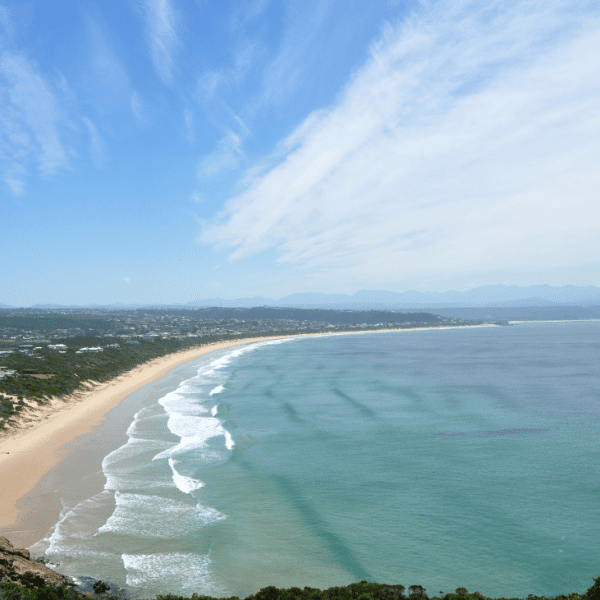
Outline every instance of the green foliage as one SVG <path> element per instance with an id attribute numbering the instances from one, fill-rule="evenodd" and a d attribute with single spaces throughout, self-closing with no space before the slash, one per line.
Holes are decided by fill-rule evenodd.
<path id="1" fill-rule="evenodd" d="M 13 583 L 0 582 L 0 600 L 84 600 L 85 597 L 71 588 L 63 586 L 59 587 L 42 585 L 23 586 Z"/>
<path id="2" fill-rule="evenodd" d="M 409 588 L 409 597 L 415 600 L 420 599 L 427 600 L 428 597 L 426 593 L 426 589 L 419 585 L 410 585 Z M 465 588 L 460 588 L 463 589 Z"/>
<path id="3" fill-rule="evenodd" d="M 58 341 L 66 344 L 69 348 L 65 355 L 44 347 L 36 352 L 42 359 L 20 353 L 11 354 L 2 357 L 2 366 L 6 369 L 18 371 L 14 376 L 7 376 L 0 381 L 0 430 L 5 428 L 10 422 L 24 408 L 24 403 L 13 400 L 7 396 L 26 398 L 42 405 L 48 402 L 48 398 L 55 396 L 60 397 L 69 395 L 82 388 L 82 383 L 90 380 L 104 382 L 124 373 L 147 361 L 179 351 L 201 346 L 222 339 L 232 339 L 233 336 L 185 339 L 161 339 L 154 341 L 141 341 L 139 345 L 130 345 L 120 341 L 120 348 L 96 353 L 76 354 L 76 350 L 85 347 L 98 346 L 98 338 L 82 336 Z M 46 378 L 40 378 L 33 375 L 50 375 Z"/>
<path id="4" fill-rule="evenodd" d="M 262 589 L 254 595 L 249 596 L 244 600 L 380 600 L 396 598 L 404 598 L 404 586 L 379 584 L 364 581 L 346 586 L 334 587 L 324 590 L 308 587 L 302 588 L 294 587 L 287 589 L 281 589 L 271 586 Z M 89 600 L 89 597 L 65 586 L 57 587 L 42 585 L 33 574 L 24 587 L 13 583 L 0 582 L 0 600 Z M 560 595 L 548 600 L 600 600 L 600 577 L 594 579 L 594 585 L 583 595 L 574 593 L 567 596 Z M 470 593 L 464 588 L 457 588 L 454 594 L 446 594 L 443 598 L 479 600 L 490 600 L 478 592 Z M 427 598 L 424 587 L 417 585 L 409 586 L 409 598 Z M 227 599 L 217 599 L 206 595 L 192 594 L 192 600 L 240 600 L 237 596 Z M 189 600 L 189 598 L 173 594 L 156 596 L 156 600 Z M 530 595 L 527 599 L 547 600 L 543 597 Z"/>
<path id="5" fill-rule="evenodd" d="M 586 592 L 585 596 L 587 600 L 600 600 L 600 577 L 594 578 L 594 583 Z"/>

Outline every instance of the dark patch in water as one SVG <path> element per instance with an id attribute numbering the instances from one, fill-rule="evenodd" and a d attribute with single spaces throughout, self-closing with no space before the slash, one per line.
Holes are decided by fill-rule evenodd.
<path id="1" fill-rule="evenodd" d="M 479 436 L 496 435 L 510 435 L 530 433 L 534 433 L 547 432 L 552 431 L 548 428 L 544 429 L 526 428 L 514 429 L 491 430 L 491 431 L 469 434 L 464 432 L 446 432 L 436 433 L 434 437 L 445 437 L 466 436 L 471 435 L 479 437 Z"/>
<path id="2" fill-rule="evenodd" d="M 305 420 L 300 417 L 297 411 L 292 404 L 286 402 L 281 404 L 291 421 L 298 423 L 305 423 Z"/>
<path id="3" fill-rule="evenodd" d="M 373 577 L 365 570 L 353 553 L 346 545 L 341 538 L 329 529 L 320 515 L 302 493 L 299 487 L 288 478 L 284 476 L 275 474 L 270 476 L 273 481 L 279 485 L 291 505 L 295 507 L 308 529 L 323 540 L 338 560 L 341 565 L 349 571 L 359 580 L 374 581 Z M 237 464 L 249 473 L 256 475 L 256 470 L 250 462 L 243 458 L 238 457 Z"/>
<path id="4" fill-rule="evenodd" d="M 478 436 L 491 435 L 508 435 L 517 434 L 530 433 L 549 432 L 551 429 L 529 429 L 525 428 L 523 429 L 507 429 L 495 430 L 484 432 L 477 434 Z"/>
<path id="5" fill-rule="evenodd" d="M 287 414 L 292 422 L 305 424 L 305 419 L 301 418 L 298 412 L 293 405 L 288 402 L 281 402 L 280 404 L 286 414 Z M 270 387 L 264 391 L 263 395 L 270 399 L 270 400 L 277 401 L 277 396 L 273 392 L 272 388 Z"/>
<path id="6" fill-rule="evenodd" d="M 342 399 L 348 404 L 359 411 L 364 416 L 371 418 L 375 418 L 376 414 L 373 410 L 351 397 L 346 394 L 337 388 L 333 388 L 332 392 Z"/>
<path id="7" fill-rule="evenodd" d="M 410 399 L 414 401 L 420 401 L 423 399 L 421 394 L 417 393 L 414 388 L 407 386 L 390 387 L 384 386 L 378 386 L 383 388 L 387 387 L 386 391 L 388 390 L 399 395 Z"/>
<path id="8" fill-rule="evenodd" d="M 351 550 L 345 544 L 341 538 L 329 529 L 319 514 L 303 495 L 298 487 L 291 480 L 284 476 L 274 474 L 273 478 L 281 487 L 286 493 L 289 500 L 295 507 L 307 526 L 318 536 L 326 542 L 331 551 L 337 558 L 340 564 L 349 571 L 359 580 L 373 581 L 372 577 L 362 566 Z"/>

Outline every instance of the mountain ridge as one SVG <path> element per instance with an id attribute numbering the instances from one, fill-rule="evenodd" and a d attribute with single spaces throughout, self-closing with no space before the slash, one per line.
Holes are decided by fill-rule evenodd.
<path id="1" fill-rule="evenodd" d="M 477 287 L 464 291 L 450 290 L 443 292 L 427 292 L 411 290 L 400 292 L 361 289 L 353 294 L 313 292 L 303 292 L 293 293 L 278 299 L 262 296 L 242 297 L 233 299 L 215 298 L 204 298 L 187 302 L 171 303 L 135 303 L 127 304 L 120 302 L 105 304 L 94 303 L 73 305 L 50 303 L 38 303 L 29 307 L 19 307 L 0 304 L 0 309 L 15 309 L 20 308 L 68 310 L 86 308 L 123 310 L 145 308 L 159 308 L 258 307 L 262 306 L 294 308 L 310 308 L 346 310 L 389 310 L 484 307 L 514 307 L 583 306 L 600 305 L 600 286 L 576 286 L 571 284 L 564 286 L 537 285 L 522 286 L 498 284 Z"/>

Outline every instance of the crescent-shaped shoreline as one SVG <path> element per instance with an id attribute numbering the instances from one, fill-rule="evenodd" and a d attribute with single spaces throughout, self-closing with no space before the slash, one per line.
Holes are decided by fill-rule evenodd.
<path id="1" fill-rule="evenodd" d="M 18 546 L 28 546 L 41 539 L 36 529 L 14 529 L 20 517 L 21 505 L 42 479 L 64 456 L 65 446 L 77 438 L 91 431 L 105 420 L 107 413 L 120 404 L 126 397 L 145 385 L 165 377 L 170 370 L 187 362 L 214 352 L 236 346 L 289 337 L 308 337 L 338 335 L 356 335 L 373 331 L 315 333 L 238 339 L 213 343 L 163 356 L 141 364 L 129 371 L 109 381 L 97 384 L 87 390 L 80 390 L 70 396 L 53 402 L 51 407 L 42 408 L 35 421 L 9 432 L 0 438 L 0 528 L 0 534 L 8 537 Z M 33 502 L 38 510 L 47 512 L 43 520 L 46 531 L 59 519 L 60 507 L 42 506 L 42 498 L 34 498 Z M 377 333 L 471 327 L 494 326 L 486 324 L 480 325 L 377 330 Z"/>

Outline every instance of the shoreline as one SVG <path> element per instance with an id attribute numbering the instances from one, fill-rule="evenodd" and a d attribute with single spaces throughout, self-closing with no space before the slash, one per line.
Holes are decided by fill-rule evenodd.
<path id="1" fill-rule="evenodd" d="M 19 513 L 19 503 L 62 458 L 61 448 L 76 438 L 89 432 L 102 422 L 109 411 L 117 406 L 130 394 L 147 384 L 160 379 L 177 366 L 210 353 L 235 346 L 275 339 L 276 338 L 250 338 L 215 343 L 153 359 L 117 377 L 85 391 L 81 390 L 72 395 L 59 405 L 56 401 L 45 419 L 9 433 L 0 439 L 0 481 L 4 482 L 0 489 L 0 530 L 8 528 L 17 521 Z"/>
<path id="2" fill-rule="evenodd" d="M 92 432 L 105 421 L 108 413 L 117 407 L 128 396 L 148 384 L 164 378 L 170 371 L 183 364 L 211 353 L 232 347 L 280 339 L 409 331 L 488 327 L 497 325 L 478 325 L 426 327 L 395 329 L 314 333 L 248 338 L 218 342 L 174 353 L 145 362 L 113 379 L 85 390 L 80 390 L 63 400 L 53 401 L 52 406 L 37 415 L 43 419 L 27 423 L 27 414 L 23 419 L 25 427 L 13 431 L 0 438 L 0 480 L 3 484 L 0 488 L 0 535 L 15 536 L 14 526 L 21 520 L 22 504 L 43 479 L 67 454 L 68 446 L 78 438 Z M 44 527 L 48 530 L 57 522 L 61 506 L 52 506 L 47 494 L 41 494 L 35 503 L 35 511 L 45 512 Z M 30 532 L 21 540 L 27 543 L 32 536 Z M 56 513 L 56 518 L 48 519 L 48 512 Z"/>

